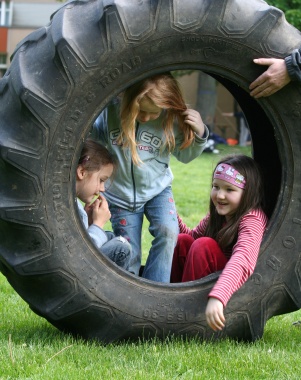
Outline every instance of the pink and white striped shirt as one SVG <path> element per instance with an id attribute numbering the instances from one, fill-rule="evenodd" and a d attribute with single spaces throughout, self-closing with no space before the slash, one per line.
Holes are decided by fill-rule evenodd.
<path id="1" fill-rule="evenodd" d="M 230 251 L 230 258 L 214 286 L 210 292 L 208 297 L 213 297 L 219 299 L 225 307 L 234 292 L 238 290 L 247 280 L 253 272 L 256 264 L 260 248 L 260 246 L 267 222 L 267 217 L 263 211 L 259 209 L 255 210 L 252 210 L 241 219 L 238 229 L 238 236 L 237 241 L 233 247 L 231 255 Z M 183 222 L 180 217 L 178 217 L 180 233 L 185 233 L 190 235 L 195 239 L 204 236 L 205 229 L 210 215 L 208 213 L 205 218 L 200 221 L 199 225 L 192 229 L 188 228 Z M 224 254 L 229 257 L 229 252 L 224 252 Z"/>

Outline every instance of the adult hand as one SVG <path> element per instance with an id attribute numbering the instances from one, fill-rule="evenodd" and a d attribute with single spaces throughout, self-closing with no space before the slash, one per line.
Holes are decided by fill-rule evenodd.
<path id="1" fill-rule="evenodd" d="M 254 81 L 250 84 L 249 89 L 251 90 L 250 95 L 256 98 L 264 97 L 269 96 L 273 94 L 288 84 L 291 80 L 288 74 L 286 66 L 284 59 L 270 58 L 261 58 L 252 60 L 259 65 L 265 65 L 269 68 Z"/>
<path id="2" fill-rule="evenodd" d="M 185 123 L 189 124 L 193 131 L 200 137 L 202 137 L 205 131 L 205 127 L 203 122 L 201 116 L 198 111 L 191 109 L 187 109 L 181 114 L 186 117 L 184 118 Z"/>
<path id="3" fill-rule="evenodd" d="M 225 324 L 225 319 L 223 311 L 223 306 L 222 302 L 215 298 L 211 297 L 210 297 L 208 301 L 205 313 L 207 322 L 210 327 L 211 328 L 215 331 L 224 329 Z"/>

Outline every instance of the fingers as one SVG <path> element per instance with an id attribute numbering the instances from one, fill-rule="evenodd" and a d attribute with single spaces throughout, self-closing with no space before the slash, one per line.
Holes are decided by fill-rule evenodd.
<path id="1" fill-rule="evenodd" d="M 223 306 L 222 302 L 217 299 L 213 298 L 209 298 L 209 300 L 206 309 L 206 320 L 209 326 L 215 331 L 221 331 L 225 326 L 225 318 L 223 312 Z"/>
<path id="2" fill-rule="evenodd" d="M 217 331 L 221 331 L 225 326 L 225 320 L 223 316 L 217 315 L 211 315 L 213 316 L 208 316 L 206 319 L 209 326 L 212 330 Z"/>
<path id="3" fill-rule="evenodd" d="M 289 77 L 284 59 L 272 58 L 261 58 L 259 59 L 255 59 L 254 63 L 268 66 L 267 70 L 257 78 L 250 84 L 249 89 L 251 90 L 250 95 L 256 98 L 264 97 L 269 96 L 273 94 L 282 88 L 291 81 Z"/>
<path id="4" fill-rule="evenodd" d="M 249 88 L 250 90 L 255 89 L 259 86 L 263 85 L 267 79 L 267 77 L 266 72 L 261 75 L 255 80 L 250 84 Z M 264 65 L 269 66 L 276 62 L 275 61 L 273 58 L 257 58 L 259 59 L 254 59 L 253 62 L 259 65 Z M 259 91 L 254 90 L 255 94 L 256 94 L 262 91 L 262 89 L 257 90 Z"/>
<path id="5" fill-rule="evenodd" d="M 267 73 L 265 73 L 252 83 L 251 84 L 249 88 L 253 90 L 250 93 L 251 96 L 255 98 L 265 97 L 273 95 L 275 93 L 285 86 L 290 81 L 286 79 L 276 81 L 277 77 L 273 82 L 270 77 Z"/>
<path id="6" fill-rule="evenodd" d="M 93 202 L 91 206 L 94 208 L 99 208 L 99 207 L 102 202 L 102 200 L 99 195 L 98 199 L 97 197 L 94 202 Z"/>
<path id="7" fill-rule="evenodd" d="M 94 205 L 86 204 L 85 203 L 84 209 L 86 212 L 90 212 L 92 210 L 93 206 Z"/>
<path id="8" fill-rule="evenodd" d="M 106 201 L 106 198 L 101 194 L 100 193 L 97 199 L 101 202 Z"/>
<path id="9" fill-rule="evenodd" d="M 202 120 L 200 115 L 198 111 L 191 109 L 187 109 L 181 114 L 185 116 L 185 122 L 191 122 L 198 123 Z"/>
<path id="10" fill-rule="evenodd" d="M 97 225 L 102 228 L 103 228 L 106 222 L 110 220 L 111 216 L 111 214 L 106 199 L 102 196 L 98 197 L 93 204 L 93 213 L 92 215 L 93 223 Z"/>
<path id="11" fill-rule="evenodd" d="M 255 64 L 262 65 L 270 66 L 271 65 L 275 62 L 275 59 L 273 58 L 255 58 L 257 59 L 253 59 L 253 61 Z"/>
<path id="12" fill-rule="evenodd" d="M 108 205 L 107 201 L 103 195 L 99 195 L 99 197 L 94 201 L 93 206 L 96 209 L 100 209 L 105 210 L 103 209 L 108 209 Z"/>
<path id="13" fill-rule="evenodd" d="M 203 121 L 202 120 L 201 116 L 198 111 L 191 109 L 186 109 L 182 114 L 184 117 L 185 115 L 185 123 L 189 124 L 193 131 L 197 133 L 199 136 L 203 136 L 205 130 Z"/>
<path id="14" fill-rule="evenodd" d="M 249 88 L 251 90 L 258 88 L 258 86 L 260 86 L 264 84 L 266 77 L 266 73 L 264 73 L 254 80 L 250 85 Z"/>
<path id="15" fill-rule="evenodd" d="M 271 95 L 275 93 L 279 88 L 272 84 L 267 83 L 269 82 L 264 82 L 265 78 L 264 76 L 263 78 L 259 78 L 262 82 L 261 84 L 259 80 L 257 85 L 254 81 L 251 85 L 250 84 L 250 89 L 252 89 L 254 87 L 251 87 L 252 84 L 255 86 L 254 88 L 250 93 L 251 96 L 255 98 L 266 97 Z"/>
<path id="16" fill-rule="evenodd" d="M 102 204 L 102 203 L 106 203 L 107 202 L 105 197 L 101 194 L 100 193 L 93 203 L 93 205 L 98 205 L 98 206 Z"/>

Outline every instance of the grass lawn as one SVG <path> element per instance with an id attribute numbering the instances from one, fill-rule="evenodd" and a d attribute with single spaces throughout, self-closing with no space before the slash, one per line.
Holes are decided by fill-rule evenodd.
<path id="1" fill-rule="evenodd" d="M 169 339 L 163 342 L 155 340 L 144 342 L 103 345 L 93 342 L 84 342 L 62 333 L 30 310 L 28 306 L 9 285 L 4 276 L 0 274 L 0 380 L 17 379 L 51 380 L 78 379 L 83 380 L 108 379 L 133 380 L 144 379 L 148 380 L 199 379 L 223 379 L 227 380 L 246 379 L 288 380 L 300 379 L 301 327 L 292 324 L 301 318 L 301 311 L 275 317 L 268 321 L 263 338 L 251 344 L 234 342 L 229 340 L 211 343 L 194 340 Z M 178 211 L 188 225 L 194 227 L 206 213 L 209 201 L 210 181 L 212 170 L 220 155 L 204 154 L 186 166 L 173 159 L 172 166 L 175 176 L 173 190 Z M 250 149 L 219 146 L 221 155 L 237 151 L 250 155 Z M 146 225 L 143 237 L 145 259 L 150 241 Z"/>

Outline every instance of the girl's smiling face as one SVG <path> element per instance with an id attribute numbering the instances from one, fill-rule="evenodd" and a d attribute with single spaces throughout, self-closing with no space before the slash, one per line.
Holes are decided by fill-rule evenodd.
<path id="1" fill-rule="evenodd" d="M 77 169 L 76 192 L 77 197 L 84 203 L 89 204 L 93 201 L 94 197 L 99 195 L 99 193 L 105 191 L 105 182 L 112 174 L 114 169 L 112 164 L 107 164 L 109 165 L 102 166 L 100 170 L 91 172 L 89 172 L 80 165 L 79 165 Z"/>
<path id="2" fill-rule="evenodd" d="M 160 115 L 162 111 L 162 109 L 154 104 L 151 100 L 146 97 L 143 97 L 140 102 L 139 107 L 139 112 L 136 118 L 136 120 L 140 123 L 144 123 L 148 121 L 157 119 Z"/>
<path id="3" fill-rule="evenodd" d="M 239 206 L 244 190 L 230 183 L 223 180 L 218 179 L 214 179 L 212 185 L 211 194 L 211 198 L 214 205 L 218 214 L 225 216 L 227 222 L 236 211 Z"/>

